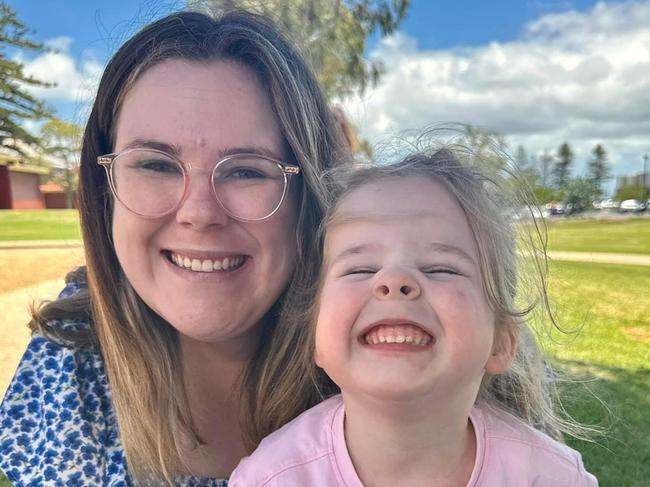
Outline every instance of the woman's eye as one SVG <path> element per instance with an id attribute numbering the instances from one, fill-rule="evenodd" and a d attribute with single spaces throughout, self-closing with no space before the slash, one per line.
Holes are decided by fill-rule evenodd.
<path id="1" fill-rule="evenodd" d="M 255 169 L 247 168 L 241 168 L 231 172 L 228 176 L 229 178 L 238 179 L 263 179 L 267 178 L 267 175 L 260 171 Z"/>
<path id="2" fill-rule="evenodd" d="M 174 163 L 166 161 L 160 160 L 149 160 L 145 161 L 141 161 L 139 164 L 139 167 L 144 170 L 150 171 L 158 173 L 163 173 L 176 174 L 181 172 L 179 167 Z"/>

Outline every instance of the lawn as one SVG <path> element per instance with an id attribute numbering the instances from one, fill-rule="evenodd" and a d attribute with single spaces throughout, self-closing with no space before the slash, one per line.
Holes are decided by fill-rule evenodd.
<path id="1" fill-rule="evenodd" d="M 552 219 L 547 220 L 549 250 L 564 251 L 599 252 L 646 254 L 650 254 L 650 218 L 639 218 L 633 217 L 628 219 L 614 220 L 574 220 Z"/>
<path id="2" fill-rule="evenodd" d="M 582 452 L 586 467 L 599 478 L 601 486 L 639 487 L 648 485 L 650 474 L 650 450 L 648 443 L 650 432 L 650 273 L 647 267 L 557 262 L 552 264 L 550 287 L 559 320 L 566 327 L 581 328 L 578 333 L 564 335 L 557 332 L 545 341 L 546 349 L 556 366 L 582 382 L 564 384 L 562 394 L 567 411 L 578 420 L 607 428 L 605 434 L 591 443 L 569 439 L 568 444 Z"/>
<path id="3" fill-rule="evenodd" d="M 76 210 L 0 210 L 0 241 L 23 240 L 78 240 L 82 238 L 79 227 L 78 214 Z"/>

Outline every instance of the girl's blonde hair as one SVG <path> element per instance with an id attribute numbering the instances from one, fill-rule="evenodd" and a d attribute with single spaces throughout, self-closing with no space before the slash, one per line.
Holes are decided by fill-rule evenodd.
<path id="1" fill-rule="evenodd" d="M 265 18 L 242 11 L 234 11 L 215 19 L 199 13 L 181 12 L 170 15 L 147 26 L 124 44 L 106 66 L 86 128 L 82 146 L 78 205 L 85 249 L 86 267 L 71 277 L 88 282 L 87 290 L 68 298 L 49 303 L 34 313 L 31 327 L 51 339 L 73 346 L 97 345 L 103 357 L 129 471 L 136 483 L 172 484 L 175 475 L 186 470 L 181 453 L 185 446 L 202 442 L 195 431 L 183 384 L 177 331 L 149 308 L 136 293 L 120 266 L 110 238 L 113 202 L 103 169 L 96 163 L 97 157 L 113 151 L 113 138 L 121 101 L 144 71 L 170 58 L 205 63 L 223 59 L 240 63 L 255 72 L 270 99 L 291 153 L 291 159 L 301 167 L 298 209 L 296 266 L 291 282 L 269 314 L 269 324 L 263 330 L 259 348 L 243 379 L 241 408 L 244 439 L 251 451 L 261 439 L 321 399 L 315 387 L 293 359 L 294 351 L 306 342 L 306 326 L 287 310 L 288 306 L 308 308 L 312 300 L 311 280 L 317 275 L 321 249 L 316 232 L 323 215 L 326 199 L 322 172 L 347 153 L 336 122 L 312 72 L 297 52 Z M 92 320 L 92 328 L 86 332 L 66 332 L 50 325 L 52 321 L 68 318 Z"/>
<path id="2" fill-rule="evenodd" d="M 509 171 L 510 161 L 506 154 L 493 149 L 487 158 L 485 146 L 479 154 L 459 143 L 434 144 L 430 140 L 436 133 L 427 133 L 418 139 L 407 149 L 410 154 L 397 163 L 341 166 L 329 173 L 332 203 L 320 231 L 326 233 L 329 223 L 335 219 L 340 203 L 346 195 L 367 184 L 389 178 L 406 177 L 429 178 L 443 185 L 456 199 L 465 214 L 478 248 L 480 268 L 485 295 L 494 312 L 496 327 L 513 327 L 518 340 L 517 352 L 509 369 L 503 374 L 485 377 L 477 398 L 509 411 L 530 425 L 561 441 L 563 432 L 581 438 L 588 437 L 588 430 L 569 418 L 555 412 L 560 404 L 555 382 L 555 373 L 544 359 L 537 342 L 535 332 L 544 332 L 530 320 L 534 310 L 537 323 L 541 314 L 547 324 L 558 327 L 548 302 L 546 279 L 545 227 L 535 217 L 532 195 L 513 169 Z M 317 385 L 326 383 L 325 373 L 313 363 L 315 327 L 319 304 L 316 299 L 308 315 L 311 323 L 310 347 L 299 358 Z M 513 219 L 521 216 L 522 208 L 529 217 L 516 228 Z M 317 286 L 322 286 L 323 273 Z M 425 142 L 427 149 L 418 149 Z"/>

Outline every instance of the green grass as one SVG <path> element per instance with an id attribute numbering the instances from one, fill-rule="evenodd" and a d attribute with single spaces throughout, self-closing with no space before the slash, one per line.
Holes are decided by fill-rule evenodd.
<path id="1" fill-rule="evenodd" d="M 581 382 L 562 385 L 562 397 L 567 411 L 581 422 L 600 425 L 607 431 L 593 443 L 569 439 L 568 443 L 583 454 L 586 467 L 598 477 L 601 486 L 639 487 L 648 485 L 650 474 L 650 449 L 647 442 L 650 437 L 650 298 L 650 269 L 643 267 L 557 262 L 551 268 L 550 288 L 561 325 L 580 330 L 567 336 L 557 332 L 545 341 L 545 347 L 555 365 Z"/>
<path id="2" fill-rule="evenodd" d="M 564 251 L 599 252 L 642 254 L 650 254 L 650 218 L 631 218 L 620 220 L 547 220 L 549 250 Z"/>
<path id="3" fill-rule="evenodd" d="M 0 471 L 0 487 L 12 487 L 12 485 Z"/>
<path id="4" fill-rule="evenodd" d="M 77 210 L 0 210 L 0 241 L 21 240 L 77 240 L 81 238 Z"/>

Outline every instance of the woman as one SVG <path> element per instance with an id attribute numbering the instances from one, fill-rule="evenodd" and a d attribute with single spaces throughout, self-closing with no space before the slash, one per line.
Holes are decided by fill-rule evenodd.
<path id="1" fill-rule="evenodd" d="M 76 272 L 60 299 L 43 307 L 33 318 L 34 336 L 0 409 L 0 467 L 15 485 L 121 485 L 138 484 L 223 485 L 235 465 L 260 439 L 321 399 L 316 388 L 292 360 L 292 352 L 303 342 L 305 331 L 301 320 L 285 318 L 287 305 L 306 310 L 320 250 L 314 231 L 321 218 L 325 194 L 321 172 L 346 154 L 334 120 L 310 70 L 287 42 L 265 20 L 247 13 L 230 13 L 215 21 L 199 13 L 175 13 L 144 28 L 121 48 L 106 67 L 84 135 L 79 191 L 79 205 L 86 257 L 86 272 Z"/>

